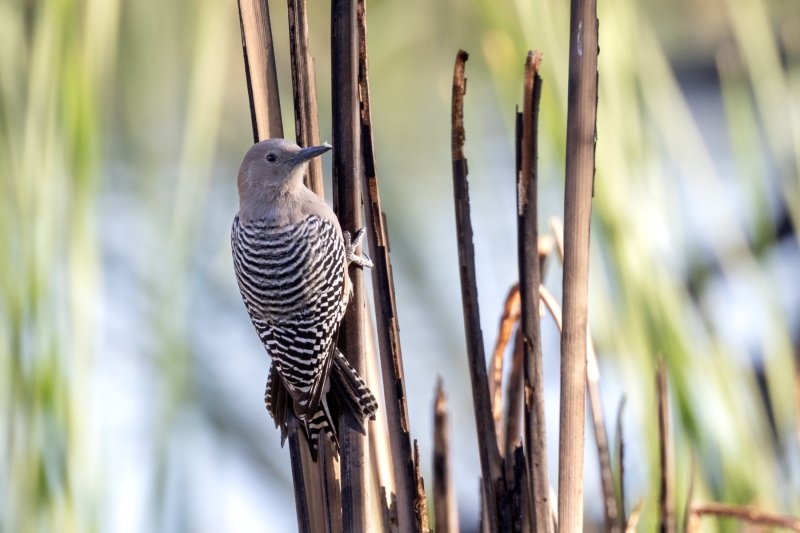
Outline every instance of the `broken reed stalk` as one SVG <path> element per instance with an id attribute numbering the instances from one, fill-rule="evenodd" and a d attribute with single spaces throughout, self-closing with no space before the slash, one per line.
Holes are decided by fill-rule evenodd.
<path id="1" fill-rule="evenodd" d="M 366 18 L 366 6 L 364 0 L 359 0 L 357 11 L 359 63 L 358 80 L 361 108 L 360 121 L 363 164 L 362 187 L 367 239 L 370 253 L 374 265 L 371 271 L 384 396 L 383 408 L 387 417 L 397 504 L 396 512 L 400 531 L 419 533 L 422 517 L 418 514 L 417 487 L 415 479 L 404 378 L 404 370 L 401 350 L 387 228 L 379 194 L 373 138 L 369 88 Z"/>
<path id="2" fill-rule="evenodd" d="M 297 144 L 302 147 L 316 146 L 320 144 L 320 137 L 318 119 L 315 70 L 314 61 L 308 50 L 308 32 L 306 12 L 306 0 L 288 0 L 288 9 L 291 65 L 296 137 Z M 309 162 L 305 182 L 306 186 L 320 197 L 324 197 L 323 188 L 322 158 L 316 157 Z"/>
<path id="3" fill-rule="evenodd" d="M 601 482 L 601 488 L 603 493 L 604 515 L 606 530 L 611 533 L 618 533 L 624 525 L 624 519 L 620 527 L 618 519 L 617 503 L 614 496 L 613 475 L 608 435 L 604 420 L 604 413 L 599 385 L 599 367 L 590 332 L 587 331 L 586 385 L 590 404 L 590 410 L 600 466 Z M 563 226 L 557 217 L 552 217 L 549 222 L 555 238 L 556 244 L 560 257 L 563 263 L 564 243 Z"/>
<path id="4" fill-rule="evenodd" d="M 361 204 L 361 152 L 358 83 L 358 33 L 356 13 L 356 0 L 334 0 L 331 5 L 331 39 L 333 170 L 333 197 L 334 209 L 343 230 L 353 235 L 362 227 Z M 343 531 L 347 533 L 364 532 L 369 528 L 369 500 L 366 447 L 366 436 L 360 429 L 361 424 L 348 409 L 341 415 L 339 425 Z M 346 358 L 360 375 L 364 376 L 366 310 L 364 296 L 363 271 L 356 265 L 351 265 L 348 270 L 353 289 L 351 301 L 343 320 L 339 334 L 339 346 Z"/>
<path id="5" fill-rule="evenodd" d="M 267 0 L 239 0 L 238 2 L 243 51 L 254 138 L 254 142 L 271 138 L 283 138 L 283 130 L 273 43 L 268 5 Z"/>
<path id="6" fill-rule="evenodd" d="M 548 533 L 551 527 L 549 512 L 549 479 L 547 463 L 540 318 L 538 289 L 540 282 L 538 243 L 538 216 L 537 199 L 538 177 L 538 119 L 542 82 L 538 73 L 542 58 L 542 53 L 533 51 L 528 54 L 525 66 L 522 129 L 518 142 L 520 167 L 517 178 L 518 204 L 518 261 L 521 302 L 521 317 L 520 326 L 523 338 L 524 360 L 525 421 L 524 425 L 525 447 L 527 453 L 531 500 L 533 505 L 533 531 Z"/>
<path id="7" fill-rule="evenodd" d="M 690 507 L 692 519 L 702 516 L 714 516 L 722 518 L 727 518 L 736 519 L 760 526 L 777 527 L 789 529 L 800 533 L 800 519 L 793 517 L 771 513 L 752 508 L 723 503 L 711 502 L 694 502 Z M 699 532 L 699 524 L 693 525 Z"/>
<path id="8" fill-rule="evenodd" d="M 656 388 L 658 408 L 659 450 L 661 475 L 659 499 L 660 516 L 659 533 L 675 533 L 674 491 L 672 474 L 674 462 L 669 404 L 668 405 L 667 373 L 663 357 L 659 357 L 657 364 L 656 381 Z"/>
<path id="9" fill-rule="evenodd" d="M 463 153 L 465 134 L 463 119 L 463 101 L 466 90 L 465 63 L 469 54 L 459 49 L 455 63 L 453 81 L 451 147 L 460 280 L 467 349 L 477 430 L 482 479 L 482 493 L 484 505 L 483 525 L 493 533 L 500 532 L 500 515 L 498 507 L 503 499 L 497 497 L 500 490 L 504 493 L 503 474 L 491 406 L 479 310 L 467 176 L 467 161 Z"/>
<path id="10" fill-rule="evenodd" d="M 449 443 L 449 435 L 447 403 L 442 384 L 441 377 L 437 382 L 436 399 L 434 405 L 434 442 L 433 465 L 433 491 L 435 527 L 436 533 L 459 533 L 458 518 L 455 506 L 455 493 L 450 474 Z"/>
<path id="11" fill-rule="evenodd" d="M 598 28 L 596 0 L 571 0 L 569 71 L 564 212 L 563 327 L 561 342 L 561 388 L 559 446 L 559 533 L 580 533 L 583 525 L 583 488 L 585 397 L 588 299 L 589 239 L 593 189 L 597 99 L 597 82 Z"/>
<path id="12" fill-rule="evenodd" d="M 268 5 L 266 0 L 238 0 L 238 6 L 243 52 L 254 143 L 270 138 L 283 138 L 283 130 L 274 53 Z M 287 425 L 291 466 L 299 531 L 303 533 L 322 531 L 319 526 L 331 522 L 329 509 L 339 507 L 327 505 L 338 493 L 338 486 L 323 485 L 313 463 L 305 436 L 291 408 L 287 412 Z M 328 528 L 323 531 L 335 533 L 340 530 Z M 323 447 L 322 454 L 327 453 Z"/>
<path id="13" fill-rule="evenodd" d="M 502 446 L 504 440 L 501 422 L 503 406 L 502 397 L 502 381 L 504 356 L 515 325 L 520 317 L 520 297 L 519 284 L 515 284 L 508 293 L 501 316 L 497 339 L 490 364 L 489 381 L 489 389 L 492 400 L 492 410 L 497 432 L 498 445 Z"/>

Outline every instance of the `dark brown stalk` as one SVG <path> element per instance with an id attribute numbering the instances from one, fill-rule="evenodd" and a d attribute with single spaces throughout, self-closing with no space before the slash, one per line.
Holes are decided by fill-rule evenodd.
<path id="1" fill-rule="evenodd" d="M 311 519 L 306 496 L 306 485 L 302 457 L 303 456 L 301 446 L 307 446 L 307 444 L 302 436 L 302 431 L 299 430 L 299 424 L 296 418 L 293 414 L 288 414 L 287 419 L 287 426 L 290 451 L 291 467 L 294 488 L 296 509 L 298 524 L 298 531 L 301 533 L 310 533 L 313 531 L 311 523 Z"/>
<path id="2" fill-rule="evenodd" d="M 361 157 L 358 80 L 357 0 L 334 0 L 331 5 L 331 67 L 332 77 L 333 195 L 334 209 L 343 230 L 353 235 L 362 227 L 361 206 Z M 369 501 L 366 448 L 366 435 L 359 429 L 360 423 L 350 411 L 345 411 L 340 418 L 339 431 L 341 454 L 342 519 L 344 533 L 359 533 L 367 530 L 369 522 Z M 363 271 L 354 263 L 348 270 L 353 289 L 352 296 L 339 333 L 339 346 L 346 358 L 360 375 L 364 376 L 366 308 L 364 299 Z"/>
<path id="3" fill-rule="evenodd" d="M 549 533 L 551 525 L 549 510 L 549 479 L 547 461 L 542 366 L 541 333 L 539 313 L 539 291 L 540 281 L 538 243 L 538 218 L 537 199 L 538 177 L 538 118 L 542 81 L 538 74 L 542 58 L 542 53 L 531 51 L 528 55 L 525 68 L 521 139 L 519 143 L 518 204 L 518 256 L 521 303 L 521 317 L 520 326 L 524 342 L 524 363 L 525 417 L 524 432 L 528 463 L 528 478 L 531 484 L 531 496 L 534 509 L 533 518 L 533 529 L 538 532 Z"/>
<path id="4" fill-rule="evenodd" d="M 377 332 L 383 382 L 384 401 L 381 406 L 385 411 L 387 420 L 397 503 L 396 509 L 399 529 L 404 532 L 417 532 L 418 515 L 416 511 L 419 503 L 415 501 L 416 487 L 404 379 L 404 373 L 394 292 L 392 269 L 389 254 L 388 232 L 382 210 L 378 185 L 372 129 L 372 121 L 369 94 L 368 59 L 366 37 L 366 8 L 364 0 L 359 0 L 357 12 L 359 55 L 358 82 L 361 100 L 360 124 L 363 162 L 362 187 L 369 251 L 374 264 L 371 272 L 376 318 Z"/>
<path id="5" fill-rule="evenodd" d="M 616 426 L 616 438 L 618 470 L 619 494 L 618 514 L 619 518 L 620 529 L 625 531 L 627 522 L 625 506 L 625 482 L 624 443 L 622 419 L 623 412 L 627 397 L 623 396 L 621 400 L 617 411 Z"/>
<path id="6" fill-rule="evenodd" d="M 449 430 L 446 398 L 442 386 L 441 377 L 437 383 L 436 398 L 434 406 L 434 444 L 433 467 L 433 492 L 435 523 L 435 532 L 440 533 L 459 533 L 458 520 L 455 505 L 455 495 L 450 476 L 449 445 Z"/>
<path id="7" fill-rule="evenodd" d="M 283 138 L 283 131 L 272 35 L 267 0 L 238 0 L 243 50 L 254 135 L 254 142 L 271 138 Z"/>
<path id="8" fill-rule="evenodd" d="M 418 529 L 421 533 L 430 533 L 428 524 L 427 499 L 424 487 L 424 483 L 420 471 L 420 458 L 417 440 L 415 438 L 414 443 L 414 459 L 416 490 L 416 497 L 417 507 L 416 511 L 418 519 L 417 525 Z"/>
<path id="9" fill-rule="evenodd" d="M 465 66 L 468 54 L 461 49 L 457 55 L 454 69 L 452 107 L 452 134 L 451 141 L 457 236 L 459 255 L 459 269 L 462 293 L 462 302 L 468 355 L 481 465 L 484 508 L 483 524 L 492 533 L 500 532 L 498 503 L 503 500 L 497 497 L 499 492 L 503 495 L 505 491 L 500 457 L 491 406 L 482 331 L 481 332 L 477 289 L 467 175 L 467 161 L 463 153 L 465 134 L 463 119 L 463 102 L 466 89 Z"/>
<path id="10" fill-rule="evenodd" d="M 752 508 L 723 503 L 709 502 L 696 502 L 691 505 L 691 511 L 692 515 L 698 516 L 708 515 L 727 518 L 732 518 L 748 522 L 756 525 L 785 528 L 798 532 L 800 532 L 800 519 L 793 517 L 771 513 Z"/>
<path id="11" fill-rule="evenodd" d="M 521 328 L 518 328 L 515 337 L 512 362 L 512 366 L 507 385 L 506 394 L 506 405 L 504 455 L 506 459 L 506 479 L 512 479 L 509 475 L 516 466 L 512 459 L 515 448 L 521 444 L 522 422 L 522 409 L 524 385 L 524 342 Z"/>
<path id="12" fill-rule="evenodd" d="M 667 384 L 667 373 L 663 357 L 660 357 L 657 364 L 656 388 L 658 403 L 658 420 L 661 480 L 659 497 L 660 517 L 659 529 L 660 533 L 675 533 L 675 526 L 673 473 L 674 456 L 672 440 Z"/>
<path id="13" fill-rule="evenodd" d="M 594 160 L 596 131 L 598 28 L 596 0 L 571 0 L 570 38 L 564 215 L 563 328 L 561 343 L 561 396 L 559 450 L 559 533 L 580 533 L 583 525 L 583 487 L 585 398 L 588 296 L 589 238 L 594 176 Z"/>
<path id="14" fill-rule="evenodd" d="M 600 466 L 601 482 L 605 515 L 606 530 L 612 533 L 618 533 L 620 529 L 617 517 L 617 505 L 614 495 L 613 480 L 608 435 L 604 421 L 604 414 L 599 386 L 599 367 L 591 336 L 587 331 L 588 340 L 586 378 L 586 384 L 590 405 L 590 410 Z M 559 254 L 563 262 L 564 243 L 563 228 L 561 222 L 556 216 L 549 220 Z M 624 527 L 624 519 L 621 526 Z"/>
<path id="15" fill-rule="evenodd" d="M 489 380 L 489 389 L 492 400 L 492 409 L 497 431 L 498 445 L 502 446 L 504 440 L 501 422 L 503 409 L 502 390 L 503 363 L 506 349 L 515 325 L 520 317 L 520 295 L 519 284 L 515 284 L 508 293 L 500 320 L 498 335 L 490 365 Z"/>
<path id="16" fill-rule="evenodd" d="M 296 136 L 297 144 L 302 147 L 316 146 L 320 144 L 320 139 L 317 108 L 316 81 L 315 75 L 314 62 L 308 50 L 308 32 L 306 12 L 306 0 L 288 0 L 288 9 L 290 44 L 293 94 Z M 309 162 L 307 174 L 305 180 L 307 187 L 321 197 L 324 197 L 323 190 L 322 158 L 314 158 Z"/>

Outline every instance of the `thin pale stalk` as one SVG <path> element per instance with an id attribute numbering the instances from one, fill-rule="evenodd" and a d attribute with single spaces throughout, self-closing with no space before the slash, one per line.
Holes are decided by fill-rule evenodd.
<path id="1" fill-rule="evenodd" d="M 306 11 L 306 0 L 288 0 L 288 9 L 291 65 L 296 137 L 297 144 L 302 147 L 316 146 L 320 144 L 320 140 L 317 105 L 316 82 L 314 62 L 308 50 L 308 29 Z M 322 162 L 321 158 L 314 158 L 309 162 L 305 182 L 306 186 L 320 197 L 324 197 L 323 184 Z"/>
<path id="2" fill-rule="evenodd" d="M 361 203 L 361 155 L 358 80 L 357 0 L 334 0 L 331 5 L 331 70 L 332 74 L 333 190 L 334 209 L 343 230 L 353 235 L 362 228 Z M 346 410 L 340 418 L 339 434 L 341 451 L 342 520 L 344 533 L 365 532 L 369 527 L 369 508 L 367 440 L 354 413 Z M 348 272 L 352 285 L 352 296 L 339 333 L 339 347 L 358 374 L 364 375 L 366 310 L 364 298 L 363 273 L 360 267 L 352 263 Z M 361 253 L 360 247 L 354 252 Z"/>
<path id="3" fill-rule="evenodd" d="M 643 502 L 644 501 L 640 500 L 633 509 L 630 516 L 626 522 L 625 533 L 636 533 L 636 530 L 643 506 Z"/>
<path id="4" fill-rule="evenodd" d="M 784 528 L 800 532 L 800 519 L 794 517 L 772 513 L 753 508 L 734 505 L 730 504 L 713 502 L 696 502 L 691 505 L 691 514 L 697 516 L 713 516 L 738 519 L 755 525 Z"/>
<path id="5" fill-rule="evenodd" d="M 369 422 L 370 428 L 369 434 L 371 466 L 371 473 L 378 487 L 385 487 L 390 493 L 394 492 L 394 479 L 392 467 L 392 459 L 387 428 L 386 413 L 384 409 L 378 409 L 375 420 Z M 367 385 L 376 396 L 381 389 L 379 374 L 378 354 L 373 335 L 373 326 L 370 315 L 368 318 L 368 331 L 366 341 L 367 354 L 366 359 L 366 379 Z"/>
<path id="6" fill-rule="evenodd" d="M 374 264 L 371 274 L 373 289 L 379 352 L 381 360 L 384 400 L 382 406 L 388 423 L 389 441 L 391 451 L 395 493 L 397 504 L 395 509 L 400 530 L 404 532 L 417 532 L 419 506 L 415 496 L 416 488 L 404 378 L 404 372 L 400 340 L 387 229 L 381 206 L 376 169 L 369 90 L 366 14 L 365 0 L 359 0 L 357 13 L 359 61 L 358 80 L 361 107 L 360 122 L 363 163 L 362 188 L 369 251 Z"/>
<path id="7" fill-rule="evenodd" d="M 493 533 L 500 532 L 500 516 L 498 505 L 504 498 L 498 498 L 498 492 L 503 494 L 505 490 L 501 462 L 492 413 L 478 301 L 472 226 L 471 222 L 467 173 L 467 161 L 463 153 L 465 134 L 463 119 L 463 101 L 466 90 L 465 63 L 469 54 L 460 49 L 456 58 L 453 81 L 451 146 L 460 280 L 468 359 L 471 379 L 474 413 L 476 420 L 478 443 L 482 477 L 482 488 L 484 505 L 483 526 Z"/>
<path id="8" fill-rule="evenodd" d="M 433 466 L 433 492 L 436 533 L 459 533 L 458 518 L 455 506 L 455 494 L 450 473 L 450 458 L 448 416 L 446 398 L 442 386 L 441 377 L 437 383 L 436 399 L 434 406 L 434 443 Z"/>
<path id="9" fill-rule="evenodd" d="M 416 489 L 417 515 L 418 519 L 417 524 L 418 530 L 422 533 L 430 533 L 428 524 L 427 499 L 424 487 L 424 482 L 420 472 L 420 460 L 418 444 L 416 438 L 414 441 L 414 460 Z"/>

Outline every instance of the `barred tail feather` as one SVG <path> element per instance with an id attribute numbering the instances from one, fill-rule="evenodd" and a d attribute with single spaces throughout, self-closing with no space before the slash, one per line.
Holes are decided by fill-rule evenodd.
<path id="1" fill-rule="evenodd" d="M 330 377 L 331 381 L 331 387 L 340 399 L 344 406 L 356 415 L 359 423 L 369 420 L 375 420 L 375 413 L 378 408 L 377 400 L 371 392 L 364 381 L 346 359 L 342 353 L 337 349 L 334 354 Z"/>
<path id="2" fill-rule="evenodd" d="M 282 380 L 278 374 L 274 362 L 270 368 L 265 394 L 265 404 L 268 411 L 275 423 L 276 428 L 280 428 L 281 432 L 281 447 L 283 447 L 288 434 L 286 420 L 286 411 L 289 398 L 288 392 Z"/>
<path id="3" fill-rule="evenodd" d="M 327 436 L 334 447 L 335 452 L 339 454 L 339 443 L 334 419 L 339 417 L 334 417 L 328 404 L 327 398 L 323 397 L 319 404 L 318 408 L 311 420 L 305 423 L 304 428 L 312 458 L 316 463 L 318 454 L 320 434 L 323 434 Z"/>

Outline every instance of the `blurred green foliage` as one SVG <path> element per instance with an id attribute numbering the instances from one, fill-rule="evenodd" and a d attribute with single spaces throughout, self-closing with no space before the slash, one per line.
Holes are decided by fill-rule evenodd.
<path id="1" fill-rule="evenodd" d="M 234 443 L 269 484 L 286 485 L 288 473 L 266 419 L 243 416 L 231 397 L 243 393 L 207 361 L 238 357 L 207 333 L 227 328 L 207 307 L 231 313 L 247 327 L 230 270 L 226 233 L 236 205 L 233 177 L 250 135 L 235 3 L 229 0 L 139 0 L 0 0 L 0 467 L 0 532 L 107 530 L 111 463 L 96 418 L 98 363 L 109 348 L 123 343 L 148 369 L 148 394 L 140 399 L 153 433 L 147 447 L 151 501 L 141 508 L 143 530 L 203 530 L 182 493 L 194 478 L 184 456 L 201 431 Z M 616 377 L 600 384 L 629 394 L 625 436 L 643 450 L 627 464 L 628 509 L 644 497 L 643 531 L 654 529 L 658 480 L 654 388 L 655 355 L 665 353 L 670 371 L 677 438 L 679 510 L 686 496 L 690 454 L 698 458 L 694 496 L 800 513 L 796 376 L 797 317 L 787 311 L 785 279 L 776 274 L 775 253 L 783 245 L 796 249 L 800 213 L 800 10 L 792 1 L 698 0 L 682 3 L 641 0 L 600 0 L 600 89 L 590 319 L 604 372 Z M 512 223 L 492 214 L 513 198 L 513 106 L 520 100 L 522 67 L 528 48 L 544 51 L 541 141 L 542 217 L 560 213 L 566 114 L 569 3 L 562 0 L 372 0 L 369 4 L 371 78 L 379 170 L 392 236 L 408 375 L 432 393 L 435 370 L 442 371 L 459 404 L 469 395 L 454 280 L 455 262 L 449 177 L 449 96 L 452 62 L 457 47 L 468 49 L 467 146 L 478 228 L 478 247 L 487 325 L 514 271 Z M 674 70 L 700 66 L 718 78 L 724 120 L 710 125 L 701 122 Z M 317 60 L 322 136 L 329 137 L 328 3 L 309 0 L 310 46 Z M 719 323 L 728 319 L 726 304 L 713 303 L 713 290 L 719 284 L 746 290 L 757 332 L 753 346 L 744 346 Z M 271 2 L 287 137 L 293 136 L 285 5 Z M 708 130 L 724 129 L 734 170 L 726 173 L 708 146 Z M 135 323 L 131 337 L 108 338 L 109 309 L 144 307 L 120 316 Z M 106 272 L 130 268 L 134 297 L 114 300 Z M 411 398 L 412 430 L 425 441 L 427 400 Z M 444 352 L 443 360 L 430 361 L 408 349 L 421 353 Z"/>

